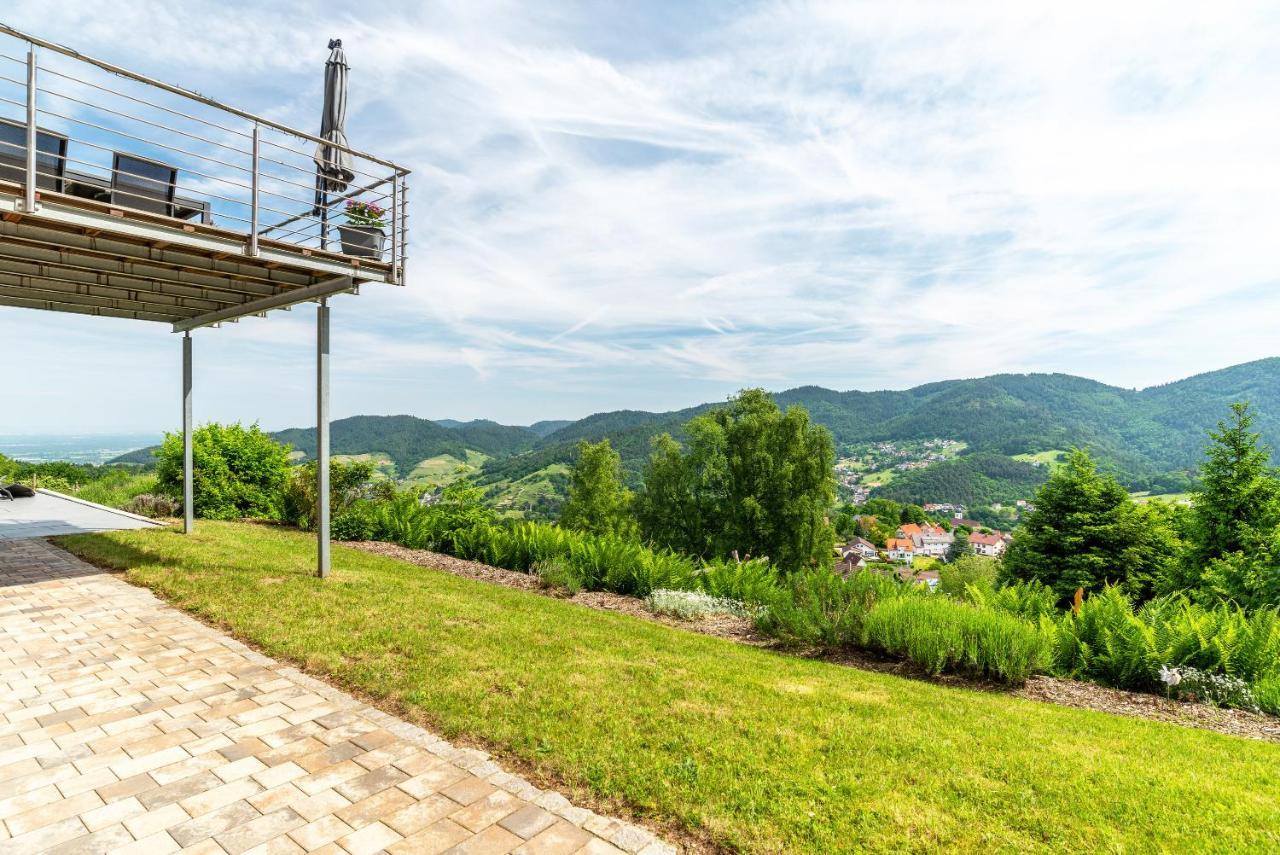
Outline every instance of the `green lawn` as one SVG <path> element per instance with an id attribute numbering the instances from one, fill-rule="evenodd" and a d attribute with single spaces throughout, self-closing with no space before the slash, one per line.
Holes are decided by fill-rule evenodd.
<path id="1" fill-rule="evenodd" d="M 731 849 L 758 853 L 864 851 L 1277 851 L 1280 847 L 1280 746 L 925 683 L 781 655 L 511 589 L 487 585 L 341 547 L 334 548 L 334 575 L 325 583 L 311 576 L 315 542 L 296 532 L 259 526 L 202 522 L 193 536 L 158 530 L 75 536 L 59 542 L 97 564 L 121 569 L 182 607 L 223 624 L 267 651 L 402 706 L 406 716 L 431 725 L 448 738 L 463 735 L 487 742 L 499 756 L 516 756 L 579 791 L 586 789 L 663 822 L 681 822 Z"/>
<path id="2" fill-rule="evenodd" d="M 477 472 L 489 456 L 473 450 L 467 450 L 465 461 L 451 454 L 443 454 L 420 461 L 409 474 L 408 480 L 419 482 L 431 482 L 438 485 L 450 483 L 460 477 Z"/>
<path id="3" fill-rule="evenodd" d="M 1051 470 L 1060 464 L 1061 460 L 1068 452 L 1056 449 L 1034 453 L 1013 454 L 1013 459 L 1026 462 L 1038 462 L 1049 467 Z"/>

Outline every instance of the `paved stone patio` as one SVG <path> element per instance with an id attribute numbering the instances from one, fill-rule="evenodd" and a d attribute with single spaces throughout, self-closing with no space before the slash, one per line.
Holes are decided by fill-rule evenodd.
<path id="1" fill-rule="evenodd" d="M 655 855 L 677 851 L 644 829 L 592 813 L 504 771 L 483 752 L 459 748 L 258 653 L 166 605 L 149 592 L 106 574 L 42 540 L 0 541 L 0 853 L 109 853 L 156 855 L 180 851 L 217 855 L 319 852 L 328 855 L 491 853 L 603 855 L 622 852 Z"/>

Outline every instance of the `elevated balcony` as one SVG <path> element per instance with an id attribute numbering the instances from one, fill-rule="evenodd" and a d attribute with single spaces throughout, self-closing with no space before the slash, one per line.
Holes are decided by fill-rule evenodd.
<path id="1" fill-rule="evenodd" d="M 0 25 L 0 305 L 157 321 L 184 331 L 356 289 L 361 283 L 403 284 L 407 244 L 405 167 L 347 146 L 353 177 L 342 190 L 317 191 L 317 146 L 332 144 L 310 134 Z M 347 206 L 354 201 L 381 208 L 381 247 L 365 248 L 343 238 Z"/>

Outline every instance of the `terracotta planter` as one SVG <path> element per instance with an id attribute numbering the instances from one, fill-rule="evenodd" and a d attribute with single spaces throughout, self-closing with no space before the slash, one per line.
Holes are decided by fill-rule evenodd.
<path id="1" fill-rule="evenodd" d="M 383 255 L 386 235 L 381 227 L 372 226 L 340 225 L 339 229 L 343 254 L 351 256 L 381 259 Z"/>

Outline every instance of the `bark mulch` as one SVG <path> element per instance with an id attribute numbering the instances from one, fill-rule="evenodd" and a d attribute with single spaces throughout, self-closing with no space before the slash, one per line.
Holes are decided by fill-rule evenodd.
<path id="1" fill-rule="evenodd" d="M 825 658 L 833 663 L 956 687 L 996 692 L 1026 699 L 1118 715 L 1148 719 L 1266 741 L 1280 742 L 1280 717 L 1172 700 L 1161 696 L 1114 689 L 1089 683 L 1046 676 L 1033 677 L 1022 687 L 1013 689 L 994 683 L 954 675 L 928 676 L 910 663 L 855 651 Z M 555 596 L 586 607 L 624 613 L 634 617 L 759 647 L 777 647 L 774 641 L 756 632 L 750 619 L 724 615 L 687 620 L 651 613 L 641 599 L 605 592 L 582 592 L 569 598 L 543 586 L 535 575 L 503 569 L 426 550 L 416 550 L 376 541 L 346 542 L 347 546 L 464 577 Z"/>

